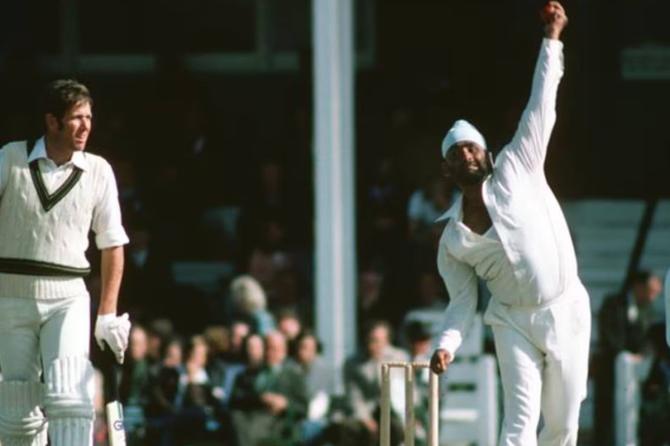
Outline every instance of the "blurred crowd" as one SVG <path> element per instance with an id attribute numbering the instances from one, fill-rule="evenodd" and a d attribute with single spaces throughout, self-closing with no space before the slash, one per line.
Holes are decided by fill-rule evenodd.
<path id="1" fill-rule="evenodd" d="M 430 333 L 423 323 L 409 322 L 405 331 L 407 349 L 394 346 L 392 327 L 385 321 L 369 321 L 366 328 L 362 351 L 348 359 L 342 371 L 345 391 L 338 391 L 336 371 L 326 365 L 320 355 L 320 339 L 291 311 L 284 311 L 276 316 L 260 311 L 251 318 L 236 318 L 228 324 L 208 326 L 203 332 L 184 338 L 175 332 L 173 324 L 167 319 L 154 319 L 149 325 L 135 324 L 132 329 L 129 348 L 121 374 L 120 398 L 123 405 L 129 445 L 181 445 L 185 444 L 280 445 L 304 444 L 363 445 L 377 444 L 380 387 L 379 370 L 382 360 L 426 360 L 430 354 Z M 249 276 L 241 276 L 232 287 L 245 294 L 244 299 L 258 299 L 259 284 Z M 427 406 L 426 381 L 419 379 L 418 406 Z M 393 419 L 393 444 L 399 444 L 402 438 L 402 429 L 398 419 Z M 97 444 L 106 444 L 106 426 L 100 421 L 96 434 Z M 418 414 L 419 425 L 425 427 L 426 416 Z M 425 443 L 425 435 L 417 434 L 419 444 Z"/>
<path id="2" fill-rule="evenodd" d="M 615 385 L 615 369 L 618 356 L 625 352 L 647 365 L 641 385 L 638 432 L 639 444 L 643 446 L 661 446 L 670 442 L 670 426 L 667 422 L 670 414 L 670 351 L 666 342 L 665 329 L 665 321 L 659 315 L 657 301 L 662 290 L 662 283 L 660 278 L 648 271 L 639 271 L 632 276 L 630 286 L 620 292 L 614 293 L 606 297 L 598 313 L 598 347 L 592 354 L 590 372 L 594 380 L 594 412 L 595 428 L 594 437 L 596 445 L 615 445 L 615 427 L 617 420 L 615 412 L 615 401 L 618 393 L 625 393 L 626 389 L 617 389 Z"/>
<path id="3" fill-rule="evenodd" d="M 429 359 L 430 339 L 437 331 L 448 296 L 435 267 L 436 246 L 442 229 L 434 220 L 450 206 L 456 191 L 439 176 L 439 152 L 431 147 L 432 163 L 421 172 L 398 168 L 407 157 L 409 116 L 401 110 L 389 117 L 389 131 L 398 137 L 384 150 L 359 151 L 357 189 L 358 272 L 356 333 L 361 346 L 340 371 L 329 370 L 319 357 L 320 341 L 314 333 L 313 254 L 313 187 L 308 107 L 296 106 L 286 120 L 287 134 L 282 142 L 265 140 L 246 122 L 227 123 L 200 98 L 195 82 L 176 70 L 158 82 L 150 110 L 100 109 L 90 147 L 111 161 L 117 177 L 124 221 L 131 241 L 126 250 L 126 264 L 119 309 L 130 313 L 134 326 L 123 372 L 121 392 L 130 444 L 168 446 L 207 441 L 241 446 L 265 444 L 376 444 L 379 440 L 379 364 L 384 360 Z M 179 275 L 179 264 L 214 267 L 215 282 L 204 287 Z M 92 297 L 98 296 L 99 278 L 95 270 L 88 282 Z M 402 440 L 399 420 L 394 417 L 392 438 L 395 445 Z M 97 438 L 104 444 L 105 423 L 100 423 Z M 94 268 L 98 263 L 94 249 L 88 253 Z M 92 350 L 93 363 L 99 365 L 98 351 Z M 151 120 L 139 121 L 140 114 L 152 115 Z"/>
<path id="4" fill-rule="evenodd" d="M 450 107 L 438 110 L 405 98 L 391 104 L 367 91 L 385 112 L 358 110 L 356 200 L 358 277 L 356 330 L 360 347 L 343 368 L 344 392 L 337 388 L 336 371 L 327 369 L 320 358 L 320 341 L 314 333 L 312 135 L 308 73 L 299 73 L 294 82 L 284 83 L 286 98 L 298 98 L 270 111 L 275 121 L 263 124 L 252 118 L 256 111 L 222 110 L 205 100 L 209 93 L 180 67 L 165 60 L 154 82 L 129 86 L 98 81 L 94 128 L 90 149 L 111 161 L 117 178 L 125 226 L 130 236 L 119 310 L 130 312 L 134 325 L 121 383 L 130 445 L 180 445 L 201 440 L 242 446 L 264 444 L 374 444 L 378 442 L 379 363 L 384 360 L 427 359 L 448 297 L 434 262 L 442 226 L 434 221 L 447 210 L 459 192 L 440 175 L 438 142 L 446 125 L 456 117 Z M 660 282 L 652 274 L 640 272 L 629 289 L 607 299 L 599 313 L 599 346 L 593 353 L 592 374 L 596 384 L 596 437 L 611 445 L 614 357 L 623 350 L 647 356 L 653 364 L 643 386 L 641 436 L 648 446 L 670 441 L 663 422 L 670 412 L 670 355 L 648 310 L 660 291 Z M 18 109 L 0 119 L 3 142 L 36 134 L 30 111 Z M 200 287 L 179 279 L 177 264 L 213 264 L 220 272 L 213 287 Z M 518 114 L 512 108 L 501 126 L 494 129 L 492 146 L 498 146 L 498 135 L 511 133 Z M 17 80 L 10 103 L 20 103 L 34 79 Z M 94 270 L 87 283 L 94 301 L 99 294 L 99 273 Z M 402 441 L 397 418 L 393 423 L 393 443 Z M 95 439 L 104 445 L 105 425 L 100 421 Z M 94 248 L 87 254 L 94 269 L 100 265 Z M 488 293 L 482 287 L 479 308 L 484 308 Z M 94 364 L 99 365 L 98 351 L 92 350 Z"/>
<path id="5" fill-rule="evenodd" d="M 313 191 L 309 84 L 302 73 L 288 85 L 286 96 L 296 98 L 274 113 L 276 123 L 258 123 L 254 111 L 226 110 L 212 104 L 203 82 L 187 73 L 177 62 L 165 59 L 152 82 L 121 85 L 102 79 L 90 84 L 95 99 L 93 131 L 88 150 L 102 155 L 114 166 L 124 224 L 130 238 L 118 311 L 130 313 L 133 324 L 130 347 L 123 369 L 122 396 L 131 444 L 177 445 L 200 438 L 241 445 L 272 443 L 318 442 L 371 444 L 377 442 L 378 364 L 384 359 L 425 358 L 448 298 L 435 266 L 436 245 L 442 229 L 433 221 L 450 206 L 456 191 L 439 176 L 439 150 L 424 140 L 428 156 L 421 169 L 400 168 L 408 160 L 412 139 L 426 127 L 412 130 L 419 119 L 403 105 L 370 128 L 386 128 L 385 148 L 368 142 L 370 131 L 361 132 L 359 143 L 371 149 L 357 151 L 357 317 L 351 328 L 356 331 L 360 349 L 341 371 L 327 370 L 318 357 L 320 341 L 314 336 L 313 231 Z M 8 101 L 22 105 L 0 119 L 3 142 L 39 135 L 40 124 L 28 106 L 34 94 L 24 87 L 39 83 L 34 79 L 16 77 Z M 98 251 L 92 247 L 87 254 L 93 269 L 87 284 L 95 306 L 100 286 Z M 208 268 L 211 280 L 207 285 L 183 278 L 179 265 Z M 102 370 L 100 353 L 92 347 L 92 363 Z M 100 422 L 96 440 L 104 443 L 105 423 Z M 336 388 L 336 375 L 344 375 L 344 389 Z M 373 119 L 363 111 L 360 116 L 362 123 Z"/>

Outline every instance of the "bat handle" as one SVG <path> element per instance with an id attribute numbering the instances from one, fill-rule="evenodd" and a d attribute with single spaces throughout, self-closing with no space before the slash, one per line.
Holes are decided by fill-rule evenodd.
<path id="1" fill-rule="evenodd" d="M 123 409 L 119 399 L 119 380 L 120 366 L 116 360 L 116 356 L 108 344 L 102 352 L 102 372 L 104 381 L 105 409 L 106 409 L 109 446 L 126 446 L 126 438 L 123 420 Z"/>
<path id="2" fill-rule="evenodd" d="M 120 367 L 112 350 L 108 344 L 106 344 L 105 348 L 102 352 L 101 363 L 101 371 L 103 375 L 104 383 L 104 388 L 105 402 L 116 401 L 119 399 L 119 379 Z"/>

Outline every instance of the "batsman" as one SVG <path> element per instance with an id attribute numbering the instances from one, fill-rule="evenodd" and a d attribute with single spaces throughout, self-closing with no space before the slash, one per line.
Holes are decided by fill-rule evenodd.
<path id="1" fill-rule="evenodd" d="M 580 405 L 586 394 L 591 317 L 588 295 L 579 278 L 574 248 L 563 213 L 546 180 L 544 166 L 548 145 L 554 124 L 557 89 L 563 73 L 563 45 L 559 38 L 568 21 L 561 3 L 550 1 L 543 10 L 544 34 L 535 68 L 530 97 L 511 142 L 502 149 L 494 162 L 481 133 L 465 120 L 457 120 L 442 142 L 443 172 L 462 189 L 462 196 L 443 217 L 447 222 L 439 244 L 437 263 L 451 298 L 444 315 L 444 327 L 431 360 L 431 367 L 437 374 L 447 370 L 473 319 L 477 303 L 477 276 L 485 282 L 492 295 L 483 320 L 492 327 L 504 394 L 504 418 L 499 444 L 506 446 L 530 446 L 538 444 L 536 432 L 541 412 L 545 421 L 539 436 L 539 444 L 557 446 L 576 445 Z"/>
<path id="2" fill-rule="evenodd" d="M 4 446 L 44 446 L 47 442 L 47 432 L 52 446 L 91 446 L 94 415 L 93 398 L 93 369 L 89 360 L 90 320 L 90 298 L 83 279 L 91 270 L 86 257 L 90 230 L 94 232 L 96 245 L 101 251 L 101 293 L 95 332 L 97 343 L 112 350 L 117 360 L 122 363 L 130 326 L 127 314 L 117 317 L 117 300 L 123 269 L 123 245 L 129 241 L 122 224 L 116 183 L 111 166 L 101 157 L 84 152 L 92 126 L 92 99 L 87 87 L 73 80 L 58 80 L 48 84 L 43 103 L 44 135 L 35 140 L 12 142 L 0 149 L 0 367 L 3 379 L 0 383 L 0 443 Z M 48 423 L 43 414 L 42 407 L 46 409 Z"/>

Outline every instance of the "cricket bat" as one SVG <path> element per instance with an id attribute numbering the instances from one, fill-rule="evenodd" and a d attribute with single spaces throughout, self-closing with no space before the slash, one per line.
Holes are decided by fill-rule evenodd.
<path id="1" fill-rule="evenodd" d="M 111 348 L 107 345 L 103 353 L 103 369 L 104 385 L 105 405 L 107 422 L 109 446 L 126 446 L 126 438 L 123 420 L 123 409 L 119 399 L 119 365 Z"/>

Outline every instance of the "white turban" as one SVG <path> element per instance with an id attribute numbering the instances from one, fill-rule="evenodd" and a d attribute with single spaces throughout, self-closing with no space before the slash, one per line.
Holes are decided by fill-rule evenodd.
<path id="1" fill-rule="evenodd" d="M 486 150 L 486 143 L 482 134 L 471 124 L 465 120 L 460 119 L 456 121 L 446 135 L 443 140 L 441 148 L 442 158 L 446 157 L 448 150 L 455 144 L 464 141 L 469 141 L 477 144 Z"/>

